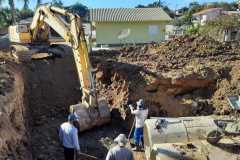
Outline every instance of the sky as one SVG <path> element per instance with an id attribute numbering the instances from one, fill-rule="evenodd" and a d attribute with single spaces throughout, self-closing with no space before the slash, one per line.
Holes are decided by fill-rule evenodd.
<path id="1" fill-rule="evenodd" d="M 85 5 L 90 8 L 120 8 L 118 7 L 125 8 L 131 8 L 136 6 L 139 4 L 145 5 L 151 3 L 155 1 L 156 0 L 62 0 L 62 1 L 66 6 L 79 2 Z M 168 6 L 172 9 L 174 10 L 180 8 L 184 6 L 186 6 L 190 3 L 196 1 L 200 3 L 213 2 L 234 2 L 234 0 L 163 0 L 164 4 Z M 16 1 L 16 5 L 18 8 L 22 8 L 23 4 L 24 3 L 20 2 L 24 0 L 14 0 Z M 30 4 L 29 4 L 31 8 L 35 8 L 36 2 L 36 0 L 29 0 L 30 2 Z M 51 1 L 52 0 L 41 0 L 44 2 L 42 3 L 47 3 Z"/>

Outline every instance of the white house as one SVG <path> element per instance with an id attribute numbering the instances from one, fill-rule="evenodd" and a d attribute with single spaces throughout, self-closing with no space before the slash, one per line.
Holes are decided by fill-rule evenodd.
<path id="1" fill-rule="evenodd" d="M 230 16 L 235 15 L 240 15 L 240 11 L 225 11 L 221 8 L 209 8 L 211 9 L 206 9 L 201 11 L 194 14 L 193 15 L 193 23 L 196 25 L 201 24 L 199 25 L 204 25 L 209 21 L 213 21 L 219 17 L 221 15 L 226 15 Z M 219 35 L 217 36 L 219 36 L 218 40 L 223 41 L 229 41 L 236 40 L 240 40 L 240 27 L 234 27 L 236 28 L 227 29 L 223 32 L 221 36 Z"/>
<path id="2" fill-rule="evenodd" d="M 194 14 L 193 15 L 193 22 L 196 23 L 203 25 L 208 21 L 214 20 L 216 18 L 221 14 L 222 14 L 223 10 L 222 8 L 209 8 L 211 9 L 206 9 L 201 11 Z"/>

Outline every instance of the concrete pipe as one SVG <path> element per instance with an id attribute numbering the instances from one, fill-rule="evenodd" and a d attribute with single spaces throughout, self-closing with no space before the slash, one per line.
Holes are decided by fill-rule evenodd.
<path id="1" fill-rule="evenodd" d="M 168 147 L 164 148 L 164 146 L 170 146 L 166 144 L 174 144 L 179 143 L 186 144 L 194 142 L 203 140 L 207 140 L 208 134 L 214 131 L 219 131 L 220 129 L 219 128 L 212 117 L 208 116 L 206 117 L 191 117 L 169 118 L 155 118 L 149 119 L 145 121 L 144 132 L 144 141 L 145 153 L 148 160 L 152 159 L 156 159 L 156 154 L 160 155 L 163 154 L 167 154 L 171 152 L 171 146 L 170 148 Z M 159 147 L 161 147 L 161 150 L 165 150 L 167 152 L 161 153 L 156 153 L 159 151 Z"/>

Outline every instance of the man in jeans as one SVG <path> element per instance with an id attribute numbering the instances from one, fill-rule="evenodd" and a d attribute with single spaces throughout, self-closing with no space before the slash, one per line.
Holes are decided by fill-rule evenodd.
<path id="1" fill-rule="evenodd" d="M 74 160 L 75 152 L 76 150 L 78 154 L 79 152 L 80 154 L 80 147 L 78 137 L 78 128 L 79 130 L 78 120 L 77 116 L 74 114 L 70 114 L 68 117 L 68 122 L 64 122 L 60 127 L 59 134 L 59 138 L 62 145 L 63 145 L 64 151 L 65 160 Z"/>
<path id="2" fill-rule="evenodd" d="M 141 149 L 140 143 L 141 145 L 142 143 L 143 137 L 143 133 L 144 121 L 147 119 L 148 115 L 148 109 L 145 108 L 144 101 L 143 99 L 139 99 L 141 100 L 137 101 L 137 109 L 133 109 L 135 108 L 131 105 L 129 105 L 129 107 L 131 111 L 132 114 L 135 115 L 135 123 L 136 121 L 135 125 L 134 138 L 134 142 L 136 147 L 132 149 L 136 151 L 142 150 Z"/>

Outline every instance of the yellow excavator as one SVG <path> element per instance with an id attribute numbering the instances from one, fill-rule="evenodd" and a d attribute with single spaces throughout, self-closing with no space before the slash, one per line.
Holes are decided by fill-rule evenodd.
<path id="1" fill-rule="evenodd" d="M 95 87 L 95 82 L 93 77 L 92 68 L 89 60 L 89 56 L 88 49 L 83 28 L 82 27 L 81 21 L 79 16 L 61 8 L 49 5 L 40 5 L 34 15 L 33 19 L 31 23 L 23 23 L 9 26 L 9 37 L 11 44 L 11 54 L 19 61 L 24 61 L 34 59 L 45 58 L 53 55 L 50 53 L 51 45 L 49 38 L 50 28 L 55 31 L 70 45 L 72 49 L 80 83 L 81 84 L 82 98 L 81 103 L 74 105 L 70 106 L 70 112 L 73 112 L 79 116 L 79 121 L 82 131 L 104 124 L 110 121 L 110 113 L 107 101 L 103 98 L 98 98 L 97 91 Z"/>

